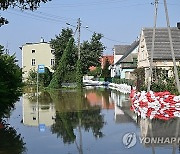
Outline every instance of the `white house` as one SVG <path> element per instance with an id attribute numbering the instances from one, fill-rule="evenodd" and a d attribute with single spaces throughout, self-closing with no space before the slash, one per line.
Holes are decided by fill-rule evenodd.
<path id="1" fill-rule="evenodd" d="M 169 70 L 173 67 L 173 66 L 169 37 L 167 28 L 156 28 L 155 33 L 155 38 L 153 64 L 153 69 L 159 68 L 164 69 L 167 74 L 167 76 L 171 76 L 172 75 L 172 71 Z M 142 68 L 141 67 L 145 68 L 145 76 L 146 82 L 148 77 L 150 65 L 150 60 L 152 44 L 153 28 L 143 28 L 140 37 L 140 46 L 138 52 L 138 68 Z M 180 28 L 176 27 L 172 27 L 171 29 L 173 44 L 175 54 L 176 62 L 177 65 L 180 65 L 179 60 L 180 62 Z"/>
<path id="2" fill-rule="evenodd" d="M 27 43 L 21 47 L 22 51 L 22 66 L 23 76 L 23 80 L 27 80 L 26 79 L 28 76 L 29 71 L 33 69 L 37 70 L 38 65 L 42 64 L 46 67 L 50 69 L 50 71 L 53 71 L 52 68 L 55 63 L 55 59 L 53 54 L 54 50 L 51 48 L 49 43 L 44 41 L 45 40 L 41 38 L 41 41 L 38 43 Z"/>
<path id="3" fill-rule="evenodd" d="M 135 41 L 130 45 L 115 45 L 114 48 L 114 64 L 115 65 L 111 66 L 111 77 L 113 77 L 117 76 L 121 78 L 126 78 L 125 75 L 125 74 L 127 71 L 132 72 L 134 69 L 131 64 L 136 67 L 134 64 L 137 59 L 138 48 L 139 46 L 139 41 Z"/>
<path id="4" fill-rule="evenodd" d="M 131 45 L 114 45 L 113 51 L 114 50 L 113 54 L 114 58 L 114 63 L 115 64 L 111 65 L 111 77 L 120 76 L 120 68 L 115 65 L 118 60 L 122 57 L 130 46 Z"/>
<path id="5" fill-rule="evenodd" d="M 115 64 L 116 68 L 120 68 L 119 69 L 120 78 L 128 79 L 132 79 L 131 77 L 131 73 L 133 72 L 136 67 L 137 69 L 137 58 L 139 46 L 139 40 L 135 41 L 129 46 L 129 47 L 124 54 Z"/>

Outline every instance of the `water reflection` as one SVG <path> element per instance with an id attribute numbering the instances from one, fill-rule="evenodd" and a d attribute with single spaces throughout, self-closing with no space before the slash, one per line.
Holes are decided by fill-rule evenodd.
<path id="1" fill-rule="evenodd" d="M 114 109 L 114 104 L 110 96 L 110 91 L 106 89 L 96 90 L 91 89 L 87 90 L 87 89 L 82 91 L 72 90 L 68 90 L 48 92 L 41 92 L 37 100 L 36 93 L 28 93 L 23 95 L 23 124 L 29 126 L 39 126 L 40 124 L 44 124 L 50 127 L 52 134 L 56 134 L 59 139 L 60 137 L 65 144 L 75 144 L 79 152 L 79 153 L 83 153 L 82 147 L 83 143 L 83 132 L 91 132 L 95 139 L 102 138 L 104 135 L 102 131 L 105 124 L 104 116 L 101 112 L 102 109 Z"/>
<path id="2" fill-rule="evenodd" d="M 2 95 L 0 98 L 0 153 L 7 154 L 12 154 L 12 153 L 16 154 L 20 154 L 25 152 L 26 150 L 25 144 L 22 137 L 21 136 L 15 129 L 8 124 L 7 119 L 8 118 L 10 117 L 12 110 L 14 110 L 15 102 L 17 101 L 20 94 L 11 94 L 13 95 L 9 95 L 9 97 L 5 98 Z"/>
<path id="3" fill-rule="evenodd" d="M 31 93 L 23 95 L 23 122 L 25 126 L 33 126 L 38 128 L 39 124 L 44 124 L 48 128 L 47 132 L 56 135 L 58 139 L 58 145 L 62 143 L 68 145 L 67 147 L 71 149 L 75 148 L 80 153 L 86 152 L 88 147 L 91 151 L 98 152 L 88 144 L 97 144 L 101 150 L 108 148 L 112 151 L 114 149 L 119 151 L 125 148 L 120 142 L 123 135 L 128 132 L 135 132 L 138 138 L 166 137 L 173 138 L 171 137 L 178 138 L 180 134 L 179 123 L 178 119 L 174 119 L 169 121 L 141 119 L 130 110 L 130 105 L 129 96 L 113 90 L 99 88 L 95 89 L 84 89 L 83 91 L 69 90 L 46 92 L 42 92 L 39 94 L 38 101 L 35 93 Z M 167 152 L 165 148 L 168 147 L 168 154 L 171 149 L 173 151 L 169 153 L 176 153 L 179 145 L 178 143 L 152 143 L 147 141 L 142 143 L 138 140 L 137 148 L 132 149 L 134 154 L 140 151 L 144 151 L 141 153 L 157 153 Z M 107 147 L 108 141 L 112 142 L 112 146 Z M 106 153 L 105 149 L 104 153 Z"/>
<path id="4" fill-rule="evenodd" d="M 2 122 L 0 122 L 0 153 L 7 154 L 20 154 L 25 152 L 26 151 L 25 144 L 20 134 L 18 134 L 16 130 L 12 127 Z"/>
<path id="5" fill-rule="evenodd" d="M 152 120 L 148 119 L 142 119 L 135 114 L 130 110 L 130 105 L 129 96 L 112 90 L 111 93 L 111 97 L 113 100 L 115 104 L 115 121 L 118 123 L 130 123 L 135 122 L 140 128 L 140 134 L 138 134 L 142 141 L 141 142 L 144 147 L 152 148 L 152 153 L 155 154 L 156 152 L 156 147 L 168 147 L 172 149 L 171 153 L 175 154 L 178 147 L 180 152 L 180 120 L 179 118 L 173 119 L 166 121 L 155 119 Z"/>
<path id="6" fill-rule="evenodd" d="M 35 93 L 31 93 L 25 94 L 23 96 L 23 124 L 29 126 L 39 126 L 39 124 L 45 124 L 46 126 L 50 126 L 54 123 L 55 113 L 56 112 L 54 106 L 54 104 L 51 98 L 49 93 L 45 92 L 42 92 L 38 98 L 38 101 Z"/>
<path id="7" fill-rule="evenodd" d="M 144 119 L 140 119 L 140 125 L 141 137 L 147 140 L 144 140 L 143 145 L 147 147 L 151 147 L 164 146 L 172 146 L 174 149 L 175 145 L 179 145 L 180 141 L 180 119 L 172 119 L 168 121 L 164 121 L 155 119 L 154 120 Z M 149 139 L 154 139 L 154 141 L 150 142 Z"/>
<path id="8" fill-rule="evenodd" d="M 87 89 L 81 92 L 77 92 L 76 90 L 65 90 L 61 91 L 45 92 L 41 92 L 39 96 L 38 97 L 38 102 L 36 93 L 27 93 L 23 95 L 23 123 L 26 125 L 33 126 L 37 126 L 41 123 L 48 125 L 46 126 L 50 126 L 55 123 L 53 122 L 55 121 L 55 117 L 57 118 L 59 113 L 66 113 L 75 114 L 80 111 L 84 114 L 83 111 L 91 115 L 91 112 L 95 112 L 94 110 L 98 111 L 98 113 L 93 113 L 96 114 L 100 113 L 101 109 L 114 109 L 114 103 L 110 97 L 110 91 L 105 89 L 103 89 L 99 91 L 92 89 L 87 90 Z"/>

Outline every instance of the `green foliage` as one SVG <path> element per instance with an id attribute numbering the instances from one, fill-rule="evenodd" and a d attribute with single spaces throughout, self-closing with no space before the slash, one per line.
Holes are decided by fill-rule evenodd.
<path id="1" fill-rule="evenodd" d="M 178 95 L 177 85 L 176 87 L 176 85 L 174 76 L 168 77 L 167 72 L 167 70 L 158 68 L 154 68 L 156 69 L 153 69 L 153 77 L 151 85 L 151 90 L 155 92 L 166 91 L 168 91 L 172 93 L 173 94 Z M 144 68 L 137 68 L 134 72 L 136 76 L 137 80 L 137 89 L 138 91 L 147 90 L 147 85 L 145 83 L 145 72 Z M 178 73 L 180 74 L 180 70 L 178 66 L 178 71 L 179 71 Z M 171 71 L 173 72 L 173 68 Z"/>
<path id="2" fill-rule="evenodd" d="M 68 29 L 62 29 L 62 30 L 61 34 L 54 39 L 51 40 L 51 46 L 54 50 L 55 59 L 55 63 L 56 63 L 54 68 L 55 72 L 53 76 L 53 78 L 49 86 L 51 88 L 61 88 L 61 83 L 66 82 L 71 83 L 75 81 L 77 82 L 78 87 L 82 87 L 82 80 L 83 74 L 85 74 L 89 71 L 89 67 L 92 66 L 100 66 L 100 62 L 99 59 L 102 54 L 104 47 L 100 40 L 102 36 L 103 35 L 94 33 L 92 37 L 90 42 L 86 41 L 85 41 L 81 47 L 81 58 L 80 62 L 78 59 L 77 52 L 77 47 L 75 46 L 73 36 L 72 38 L 73 33 L 72 29 L 66 28 Z"/>
<path id="3" fill-rule="evenodd" d="M 84 92 L 78 89 L 77 91 L 66 92 L 58 91 L 58 99 L 56 94 L 56 97 L 52 97 L 56 104 L 56 118 L 55 123 L 51 126 L 51 130 L 53 134 L 57 134 L 57 138 L 62 138 L 64 143 L 67 144 L 77 142 L 77 131 L 74 129 L 78 129 L 77 130 L 81 129 L 88 132 L 92 132 L 93 136 L 96 138 L 101 138 L 103 135 L 102 129 L 105 123 L 103 115 L 101 114 L 101 110 L 99 107 L 95 106 L 91 106 L 87 101 L 87 100 L 84 96 Z M 51 94 L 54 95 L 54 92 Z M 79 127 L 79 129 L 76 128 Z M 80 123 L 81 120 L 81 125 Z"/>
<path id="4" fill-rule="evenodd" d="M 71 38 L 68 43 L 66 48 L 61 58 L 57 68 L 50 83 L 49 88 L 54 88 L 56 89 L 61 88 L 62 85 L 61 85 L 65 76 L 65 75 L 68 71 L 69 61 L 70 63 L 71 59 L 70 57 L 73 47 L 74 43 L 74 39 L 72 38 Z"/>
<path id="5" fill-rule="evenodd" d="M 45 73 L 43 73 L 39 74 L 39 84 L 40 82 L 41 86 L 46 87 L 48 87 L 48 84 L 49 86 L 51 79 L 52 81 L 52 72 L 50 72 L 50 71 L 46 66 L 45 69 Z"/>
<path id="6" fill-rule="evenodd" d="M 58 34 L 60 35 L 56 36 L 56 38 L 51 40 L 50 43 L 51 47 L 54 49 L 54 53 L 53 53 L 55 57 L 55 64 L 54 69 L 56 70 L 60 61 L 60 60 L 62 57 L 63 53 L 64 53 L 69 41 L 69 40 L 73 38 L 73 33 L 72 29 L 66 28 L 68 29 L 62 29 L 61 34 Z M 71 54 L 69 56 L 70 62 L 69 60 L 68 68 L 66 68 L 70 71 L 71 71 L 76 69 L 74 67 L 77 60 L 77 49 L 74 43 L 71 50 Z"/>
<path id="7" fill-rule="evenodd" d="M 43 87 L 47 87 L 49 85 L 52 78 L 52 72 L 50 72 L 50 71 L 46 66 L 45 69 L 45 73 L 43 73 L 39 74 L 38 79 L 39 83 L 38 84 Z M 34 69 L 33 69 L 29 71 L 28 77 L 26 83 L 28 85 L 32 85 L 30 86 L 35 85 L 37 84 L 37 71 Z"/>
<path id="8" fill-rule="evenodd" d="M 101 41 L 102 36 L 103 38 L 102 34 L 93 33 L 92 37 L 90 41 L 84 41 L 81 46 L 81 61 L 83 65 L 82 68 L 83 74 L 87 74 L 88 70 L 89 72 L 89 67 L 92 66 L 100 66 L 100 60 L 99 60 L 102 55 L 103 51 L 105 48 Z"/>
<path id="9" fill-rule="evenodd" d="M 110 77 L 111 76 L 110 73 L 111 73 L 109 69 L 110 64 L 108 59 L 106 58 L 105 64 L 103 69 L 102 70 L 102 77 Z"/>
<path id="10" fill-rule="evenodd" d="M 10 23 L 6 20 L 8 19 L 4 19 L 6 18 L 0 16 L 0 27 L 4 25 Z"/>
<path id="11" fill-rule="evenodd" d="M 0 125 L 1 124 L 5 127 L 0 129 L 0 151 L 1 151 L 0 153 L 9 154 L 11 153 L 18 154 L 26 153 L 26 149 L 27 150 L 25 146 L 25 142 L 24 144 L 23 139 L 20 133 L 19 135 L 16 130 L 12 127 L 11 128 L 8 124 L 4 124 L 6 123 L 0 121 Z"/>
<path id="12" fill-rule="evenodd" d="M 37 71 L 35 69 L 31 69 L 28 73 L 28 75 L 26 83 L 28 85 L 36 85 L 37 83 Z"/>
<path id="13" fill-rule="evenodd" d="M 157 69 L 153 71 L 154 76 L 153 81 L 151 84 L 151 90 L 155 91 L 156 92 L 165 91 L 169 91 L 173 94 L 179 95 L 178 94 L 177 86 L 176 85 L 174 76 L 168 77 L 167 72 L 166 74 L 166 70 L 162 69 L 159 69 L 155 68 Z"/>
<path id="14" fill-rule="evenodd" d="M 76 71 L 70 71 L 66 73 L 63 79 L 63 82 L 66 83 L 75 83 L 76 81 Z"/>
<path id="15" fill-rule="evenodd" d="M 83 78 L 83 76 L 82 67 L 81 60 L 77 60 L 76 69 L 76 80 L 77 86 L 78 88 L 82 88 L 83 84 L 83 80 L 82 82 Z"/>
<path id="16" fill-rule="evenodd" d="M 4 50 L 2 46 L 0 45 L 0 84 L 0 118 L 8 115 L 9 111 L 14 107 L 14 102 L 16 102 L 18 98 L 21 94 L 22 81 L 21 80 L 22 76 L 22 72 L 18 65 L 16 64 L 15 55 L 11 56 L 3 53 Z"/>
<path id="17" fill-rule="evenodd" d="M 15 55 L 9 56 L 11 55 L 6 54 L 3 54 L 3 48 L 4 47 L 0 46 L 0 79 L 0 97 L 8 97 L 10 95 L 15 95 L 20 92 L 18 91 L 21 89 L 19 89 L 22 85 L 22 72 L 20 68 L 16 63 Z"/>
<path id="18" fill-rule="evenodd" d="M 96 69 L 92 71 L 89 71 L 88 74 L 89 76 L 100 77 L 102 72 L 102 70 L 101 66 L 97 67 L 96 68 Z"/>

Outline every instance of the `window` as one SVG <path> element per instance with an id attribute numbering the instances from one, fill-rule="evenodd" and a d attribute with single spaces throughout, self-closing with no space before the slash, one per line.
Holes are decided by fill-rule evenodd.
<path id="1" fill-rule="evenodd" d="M 32 59 L 31 61 L 31 65 L 34 66 L 36 65 L 36 63 L 35 59 Z"/>
<path id="2" fill-rule="evenodd" d="M 55 50 L 51 50 L 51 53 L 54 54 Z"/>
<path id="3" fill-rule="evenodd" d="M 55 65 L 55 59 L 51 59 L 51 63 L 50 61 L 52 67 L 53 66 Z"/>
<path id="4" fill-rule="evenodd" d="M 32 53 L 35 53 L 35 50 L 33 48 Z"/>

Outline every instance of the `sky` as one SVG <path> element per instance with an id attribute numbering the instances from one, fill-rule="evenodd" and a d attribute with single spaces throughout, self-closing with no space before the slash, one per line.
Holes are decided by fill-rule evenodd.
<path id="1" fill-rule="evenodd" d="M 126 44 L 130 44 L 139 37 L 142 27 L 153 27 L 154 13 L 154 0 L 85 0 L 50 0 L 52 1 L 45 4 L 41 4 L 39 8 L 35 11 L 28 11 L 30 10 L 22 11 L 17 8 L 11 8 L 4 11 L 0 11 L 0 15 L 8 19 L 10 23 L 1 27 L 0 28 L 0 44 L 10 51 L 8 52 L 11 54 L 15 53 L 20 65 L 21 65 L 21 51 L 19 47 L 26 43 L 35 43 L 39 42 L 42 36 L 47 42 L 55 38 L 55 36 L 60 34 L 62 29 L 69 27 L 75 31 L 77 24 L 78 17 L 81 19 L 81 43 L 85 40 L 89 40 L 94 32 L 103 34 L 102 41 L 106 48 L 103 55 L 109 55 L 113 53 L 112 49 L 114 45 Z M 169 17 L 171 26 L 175 27 L 180 20 L 180 0 L 167 0 Z M 157 27 L 166 27 L 166 21 L 163 0 L 159 0 Z M 69 26 L 65 23 L 72 24 Z M 77 40 L 77 35 L 75 37 Z"/>

